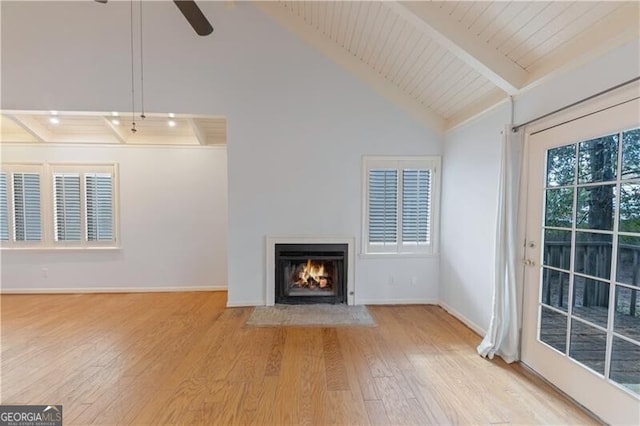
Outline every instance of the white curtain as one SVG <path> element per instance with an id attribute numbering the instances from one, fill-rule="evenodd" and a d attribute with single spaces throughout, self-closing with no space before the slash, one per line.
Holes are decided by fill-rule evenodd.
<path id="1" fill-rule="evenodd" d="M 518 203 L 524 139 L 524 131 L 512 132 L 510 126 L 503 129 L 502 138 L 498 208 L 496 232 L 496 245 L 492 315 L 487 333 L 477 350 L 480 355 L 491 359 L 497 354 L 509 363 L 518 360 L 520 356 L 519 344 L 520 314 L 521 307 L 519 302 L 516 278 L 516 269 L 519 265 L 517 255 L 519 251 L 518 242 Z"/>

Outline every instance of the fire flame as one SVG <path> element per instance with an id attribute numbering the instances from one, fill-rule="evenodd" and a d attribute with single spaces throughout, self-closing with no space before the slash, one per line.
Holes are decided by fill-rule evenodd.
<path id="1" fill-rule="evenodd" d="M 321 288 L 326 288 L 329 284 L 329 278 L 323 263 L 313 263 L 309 258 L 306 264 L 299 273 L 296 282 L 297 286 L 308 286 L 313 287 L 318 286 Z"/>
<path id="2" fill-rule="evenodd" d="M 313 264 L 309 258 L 303 270 L 299 273 L 299 278 L 307 282 L 310 277 L 315 281 L 319 282 L 321 278 L 325 276 L 324 265 L 322 264 Z"/>

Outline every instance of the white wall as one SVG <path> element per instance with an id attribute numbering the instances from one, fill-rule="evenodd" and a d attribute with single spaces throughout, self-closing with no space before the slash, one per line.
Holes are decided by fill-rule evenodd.
<path id="1" fill-rule="evenodd" d="M 442 243 L 440 299 L 444 306 L 453 313 L 466 319 L 476 331 L 485 330 L 488 326 L 491 314 L 491 301 L 494 273 L 494 246 L 497 209 L 500 149 L 499 145 L 502 127 L 510 120 L 509 106 L 505 104 L 487 114 L 475 123 L 448 134 L 446 140 L 443 170 L 441 236 Z"/>
<path id="2" fill-rule="evenodd" d="M 440 300 L 442 304 L 478 331 L 482 332 L 488 328 L 491 315 L 492 290 L 494 275 L 494 252 L 495 230 L 498 193 L 500 132 L 503 126 L 509 123 L 511 114 L 508 104 L 503 105 L 446 134 L 444 148 L 442 218 L 442 242 Z M 634 78 L 640 74 L 640 57 L 638 42 L 624 45 L 593 61 L 566 73 L 562 73 L 518 96 L 514 103 L 515 124 L 522 123 Z"/>
<path id="3" fill-rule="evenodd" d="M 518 96 L 515 101 L 514 120 L 516 124 L 523 123 L 605 90 L 634 78 L 640 76 L 640 40 L 636 38 L 636 41 L 625 44 L 607 53 L 600 57 L 564 73 L 560 73 L 554 78 L 550 78 L 543 84 L 538 85 Z"/>
<path id="4" fill-rule="evenodd" d="M 270 235 L 343 235 L 356 237 L 359 246 L 361 227 L 361 159 L 363 155 L 441 155 L 442 139 L 293 36 L 247 2 L 237 2 L 232 10 L 212 1 L 199 3 L 216 28 L 212 37 L 197 38 L 171 2 L 145 3 L 145 102 L 148 111 L 219 115 L 228 117 L 228 279 L 230 304 L 264 304 L 265 236 Z M 2 106 L 7 109 L 78 110 L 130 110 L 129 49 L 129 5 L 118 1 L 102 5 L 92 2 L 2 3 Z M 437 301 L 439 276 L 439 258 L 357 259 L 356 264 L 356 301 L 373 303 Z"/>
<path id="5" fill-rule="evenodd" d="M 1 146 L 2 161 L 7 163 L 46 162 L 72 163 L 115 162 L 119 168 L 119 206 L 120 246 L 118 250 L 2 250 L 1 291 L 45 291 L 78 290 L 85 291 L 205 289 L 226 288 L 227 268 L 226 244 L 227 236 L 227 192 L 226 151 L 224 147 L 150 147 L 24 146 L 13 144 Z"/>

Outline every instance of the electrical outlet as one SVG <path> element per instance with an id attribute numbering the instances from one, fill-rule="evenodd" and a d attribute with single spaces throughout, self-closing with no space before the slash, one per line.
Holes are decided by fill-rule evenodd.
<path id="1" fill-rule="evenodd" d="M 417 278 L 416 276 L 412 276 L 411 279 L 411 285 L 414 286 L 417 284 Z"/>
<path id="2" fill-rule="evenodd" d="M 389 284 L 390 286 L 394 286 L 395 284 L 395 280 L 393 276 L 389 276 Z"/>
<path id="3" fill-rule="evenodd" d="M 48 276 L 48 268 L 44 267 L 42 267 L 41 270 L 41 274 L 42 278 L 47 278 Z"/>

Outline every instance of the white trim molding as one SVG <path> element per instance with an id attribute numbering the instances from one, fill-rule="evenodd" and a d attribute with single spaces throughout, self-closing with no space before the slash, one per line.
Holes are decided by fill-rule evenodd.
<path id="1" fill-rule="evenodd" d="M 0 288 L 0 294 L 68 294 L 91 293 L 141 293 L 164 292 L 207 292 L 228 291 L 226 286 L 187 286 L 183 287 L 108 287 L 86 288 Z"/>
<path id="2" fill-rule="evenodd" d="M 438 304 L 441 307 L 448 313 L 460 321 L 480 336 L 484 337 L 487 331 L 481 327 L 474 322 L 469 319 L 458 311 L 446 303 L 442 301 L 438 302 Z"/>
<path id="3" fill-rule="evenodd" d="M 370 305 L 439 305 L 439 301 L 436 299 L 362 299 L 364 300 L 359 299 L 357 304 Z"/>
<path id="4" fill-rule="evenodd" d="M 355 305 L 355 237 L 347 236 L 295 236 L 291 237 L 283 236 L 267 236 L 265 240 L 266 263 L 265 290 L 266 297 L 264 303 L 267 307 L 275 305 L 275 244 L 347 244 L 348 248 L 347 253 L 347 305 Z"/>
<path id="5" fill-rule="evenodd" d="M 230 302 L 228 301 L 226 305 L 227 308 L 240 308 L 253 307 L 264 306 L 264 301 L 260 300 L 248 300 L 246 301 L 240 301 Z"/>

